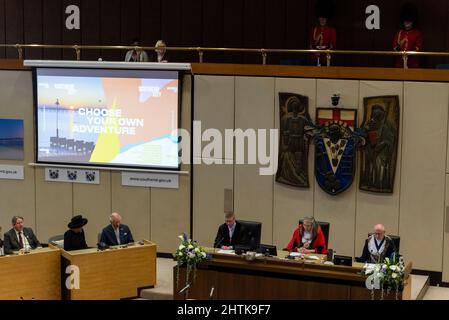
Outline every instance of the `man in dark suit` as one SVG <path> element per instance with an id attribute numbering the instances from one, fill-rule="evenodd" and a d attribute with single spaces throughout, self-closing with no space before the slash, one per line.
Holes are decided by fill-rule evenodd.
<path id="1" fill-rule="evenodd" d="M 126 244 L 134 242 L 131 232 L 128 226 L 121 223 L 122 218 L 119 214 L 114 212 L 110 217 L 110 224 L 102 230 L 100 241 L 100 243 L 104 243 L 109 246 Z"/>
<path id="2" fill-rule="evenodd" d="M 28 250 L 31 249 L 35 249 L 41 246 L 32 229 L 24 227 L 24 218 L 20 216 L 14 216 L 12 219 L 12 224 L 13 228 L 4 234 L 4 250 L 5 254 L 9 254 L 15 251 L 22 249 Z"/>
<path id="3" fill-rule="evenodd" d="M 234 249 L 236 245 L 244 246 L 248 245 L 248 236 L 246 231 L 242 224 L 238 223 L 233 212 L 227 212 L 225 215 L 225 223 L 220 226 L 217 233 L 214 244 L 214 248 L 220 248 L 225 250 L 229 250 Z"/>

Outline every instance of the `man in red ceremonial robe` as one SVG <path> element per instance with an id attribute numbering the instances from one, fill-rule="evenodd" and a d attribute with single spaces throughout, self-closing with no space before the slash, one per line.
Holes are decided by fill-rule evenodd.
<path id="1" fill-rule="evenodd" d="M 327 1 L 318 2 L 317 10 L 318 24 L 311 30 L 310 37 L 310 48 L 315 49 L 322 50 L 331 49 L 331 50 L 336 48 L 336 29 L 328 25 L 328 21 L 332 14 L 332 7 L 331 2 Z M 318 66 L 327 65 L 327 61 L 326 54 L 316 53 L 312 55 L 312 64 Z"/>
<path id="2" fill-rule="evenodd" d="M 416 7 L 409 3 L 404 6 L 402 10 L 401 16 L 401 20 L 403 28 L 397 32 L 394 38 L 393 45 L 393 49 L 396 51 L 421 51 L 423 46 L 423 33 L 416 29 L 417 13 Z M 408 68 L 419 68 L 419 60 L 417 56 L 408 56 L 407 64 Z M 402 68 L 404 67 L 404 63 L 402 57 L 398 56 L 395 63 L 395 67 Z"/>

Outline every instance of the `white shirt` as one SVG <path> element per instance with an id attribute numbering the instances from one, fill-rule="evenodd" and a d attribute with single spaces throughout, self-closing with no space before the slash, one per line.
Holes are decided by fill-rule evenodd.
<path id="1" fill-rule="evenodd" d="M 20 233 L 21 233 L 20 237 L 22 238 L 23 248 L 23 249 L 28 250 L 32 249 L 31 248 L 31 247 L 27 239 L 24 235 L 23 230 Z M 16 233 L 17 238 L 19 242 L 20 245 L 19 235 L 19 232 L 18 231 L 14 229 Z"/>
<path id="2" fill-rule="evenodd" d="M 228 226 L 230 240 L 232 239 L 235 228 L 235 224 L 236 226 L 235 222 L 232 226 L 233 227 L 230 227 Z"/>
<path id="3" fill-rule="evenodd" d="M 163 54 L 157 53 L 157 59 L 159 63 L 163 62 L 167 62 L 166 58 L 165 57 L 165 53 Z"/>
<path id="4" fill-rule="evenodd" d="M 307 243 L 311 244 L 310 243 L 312 238 L 312 233 L 310 232 L 304 231 L 304 233 L 302 237 L 302 243 L 306 244 Z"/>

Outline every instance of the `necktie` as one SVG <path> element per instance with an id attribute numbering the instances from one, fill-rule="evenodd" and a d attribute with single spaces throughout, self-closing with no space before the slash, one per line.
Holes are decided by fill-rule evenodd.
<path id="1" fill-rule="evenodd" d="M 19 244 L 21 249 L 23 248 L 23 244 L 22 235 L 21 237 L 22 232 L 18 232 Z"/>
<path id="2" fill-rule="evenodd" d="M 117 240 L 117 244 L 119 245 L 121 244 L 120 239 L 120 235 L 118 227 L 115 231 L 116 238 Z"/>

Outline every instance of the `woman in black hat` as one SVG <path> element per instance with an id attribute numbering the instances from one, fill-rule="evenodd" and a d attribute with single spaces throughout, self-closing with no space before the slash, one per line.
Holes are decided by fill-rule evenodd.
<path id="1" fill-rule="evenodd" d="M 87 224 L 88 220 L 82 217 L 82 215 L 77 215 L 72 218 L 70 223 L 68 225 L 69 230 L 65 232 L 64 237 L 64 250 L 67 251 L 77 250 L 84 249 L 88 248 L 87 244 L 85 240 L 85 234 L 84 236 L 83 226 Z"/>

